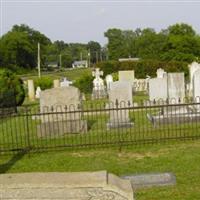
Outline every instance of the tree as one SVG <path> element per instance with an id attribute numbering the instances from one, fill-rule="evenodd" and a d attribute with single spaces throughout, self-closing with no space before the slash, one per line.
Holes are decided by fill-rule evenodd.
<path id="1" fill-rule="evenodd" d="M 88 41 L 87 48 L 90 52 L 90 59 L 93 64 L 98 62 L 100 60 L 101 52 L 101 46 L 98 42 L 92 41 L 90 41 L 89 43 Z"/>
<path id="2" fill-rule="evenodd" d="M 15 76 L 15 74 L 8 70 L 3 69 L 5 70 L 0 70 L 0 82 L 1 94 L 0 92 L 2 98 L 0 98 L 0 107 L 7 107 L 18 106 L 22 104 L 24 100 L 25 96 L 25 92 L 23 87 L 23 83 L 22 80 Z M 5 97 L 7 98 L 4 98 Z"/>

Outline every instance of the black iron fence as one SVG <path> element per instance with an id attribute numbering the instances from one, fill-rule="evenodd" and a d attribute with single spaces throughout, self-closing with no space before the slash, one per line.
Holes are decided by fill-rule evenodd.
<path id="1" fill-rule="evenodd" d="M 163 141 L 187 139 L 196 139 L 200 138 L 200 103 L 194 102 L 171 104 L 167 101 L 151 102 L 147 101 L 136 105 L 131 102 L 116 102 L 112 103 L 105 100 L 85 102 L 81 105 L 73 105 L 46 107 L 40 109 L 38 105 L 30 106 L 18 107 L 16 112 L 12 113 L 6 112 L 6 109 L 1 108 L 0 119 L 0 152 L 16 152 L 25 150 L 34 151 L 67 148 L 74 148 L 92 146 L 98 146 L 115 145 L 120 147 L 124 145 L 135 144 L 155 143 Z"/>

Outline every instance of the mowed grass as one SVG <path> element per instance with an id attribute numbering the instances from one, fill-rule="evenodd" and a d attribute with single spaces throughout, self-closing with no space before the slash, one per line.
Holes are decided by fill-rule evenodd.
<path id="1" fill-rule="evenodd" d="M 120 152 L 118 148 L 90 148 L 75 150 L 68 150 L 45 153 L 38 153 L 27 155 L 23 157 L 12 159 L 12 156 L 0 156 L 0 171 L 4 173 L 39 172 L 65 172 L 88 171 L 106 170 L 117 175 L 137 174 L 146 173 L 169 172 L 174 173 L 177 179 L 177 184 L 174 186 L 168 186 L 156 187 L 135 191 L 135 196 L 136 200 L 200 200 L 200 141 L 177 142 L 172 142 L 164 144 L 133 146 L 123 147 Z"/>
<path id="2" fill-rule="evenodd" d="M 59 72 L 41 72 L 41 77 L 46 77 L 54 79 L 59 79 L 63 77 L 67 77 L 68 80 L 75 80 L 79 78 L 84 75 L 92 75 L 92 69 L 90 68 L 81 68 L 79 69 L 72 69 Z M 34 80 L 38 78 L 38 76 L 37 72 L 34 72 L 30 74 L 18 75 L 25 80 L 29 79 L 33 79 Z"/>

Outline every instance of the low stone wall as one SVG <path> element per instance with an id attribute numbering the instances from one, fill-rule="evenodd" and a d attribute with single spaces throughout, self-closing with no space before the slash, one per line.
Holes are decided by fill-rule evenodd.
<path id="1" fill-rule="evenodd" d="M 131 180 L 124 180 L 112 174 L 110 174 L 105 171 L 99 172 L 84 172 L 62 173 L 33 173 L 11 174 L 4 174 L 0 175 L 0 199 L 19 200 L 31 199 L 38 200 L 50 200 L 54 199 L 67 200 L 129 200 L 134 200 L 132 187 L 130 181 Z"/>

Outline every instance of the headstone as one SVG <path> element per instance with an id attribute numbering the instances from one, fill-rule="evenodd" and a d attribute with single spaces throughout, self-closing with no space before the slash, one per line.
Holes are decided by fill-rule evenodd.
<path id="1" fill-rule="evenodd" d="M 38 100 L 40 98 L 41 88 L 38 86 L 36 90 L 36 92 L 35 96 Z"/>
<path id="2" fill-rule="evenodd" d="M 158 69 L 157 70 L 156 75 L 157 73 L 157 78 L 164 78 L 164 75 L 167 73 L 163 70 L 165 69 L 160 68 Z"/>
<path id="3" fill-rule="evenodd" d="M 58 173 L 53 172 L 45 173 L 31 173 L 9 174 L 0 174 L 0 189 L 1 199 L 17 200 L 28 199 L 40 200 L 45 199 L 58 200 L 134 200 L 133 190 L 131 185 L 130 180 L 125 180 L 104 171 L 98 172 L 80 172 L 64 173 L 66 172 Z"/>
<path id="4" fill-rule="evenodd" d="M 119 81 L 130 81 L 132 85 L 134 83 L 135 75 L 134 74 L 134 70 L 128 70 L 126 71 L 121 71 L 117 72 L 120 74 L 118 74 L 119 76 Z"/>
<path id="5" fill-rule="evenodd" d="M 70 81 L 65 78 L 64 77 L 63 81 L 60 82 L 60 87 L 67 87 L 71 85 L 72 83 L 72 81 Z"/>
<path id="6" fill-rule="evenodd" d="M 143 174 L 131 175 L 123 176 L 122 178 L 126 179 L 131 181 L 132 186 L 134 190 L 141 189 L 146 187 L 161 186 L 175 185 L 176 183 L 176 178 L 174 174 L 165 172 L 167 173 L 161 173 Z"/>
<path id="7" fill-rule="evenodd" d="M 95 71 L 93 71 L 92 75 L 96 78 L 93 81 L 93 86 L 92 99 L 99 99 L 104 98 L 106 97 L 106 93 L 103 79 L 99 77 L 102 76 L 103 76 L 103 71 L 100 71 L 99 68 L 96 68 Z"/>
<path id="8" fill-rule="evenodd" d="M 194 102 L 199 103 L 200 103 L 200 69 L 198 70 L 194 73 L 193 80 L 193 98 Z M 199 112 L 200 109 L 200 105 L 196 105 L 195 107 L 196 107 Z"/>
<path id="9" fill-rule="evenodd" d="M 82 133 L 87 131 L 87 125 L 86 121 L 82 119 L 81 102 L 81 93 L 77 88 L 70 86 L 68 87 L 62 87 L 50 89 L 41 92 L 40 97 L 40 101 L 41 123 L 38 127 L 38 136 L 58 136 L 63 135 L 66 133 Z"/>
<path id="10" fill-rule="evenodd" d="M 56 88 L 60 87 L 60 81 L 57 79 L 53 81 L 54 88 Z"/>
<path id="11" fill-rule="evenodd" d="M 185 86 L 184 73 L 168 73 L 167 75 L 168 91 L 168 98 L 170 103 L 180 103 L 184 101 L 185 95 Z"/>
<path id="12" fill-rule="evenodd" d="M 28 94 L 29 100 L 33 101 L 34 99 L 35 101 L 35 91 L 34 84 L 33 80 L 29 80 L 27 81 L 28 85 Z"/>
<path id="13" fill-rule="evenodd" d="M 110 74 L 106 76 L 106 80 L 107 90 L 110 90 L 110 85 L 113 81 L 113 79 L 112 74 L 111 76 Z"/>
<path id="14" fill-rule="evenodd" d="M 135 79 L 134 82 L 134 91 L 137 92 L 147 91 L 147 83 L 146 79 Z"/>
<path id="15" fill-rule="evenodd" d="M 132 86 L 130 82 L 122 81 L 117 81 L 110 84 L 109 99 L 109 108 L 111 108 L 110 113 L 110 118 L 108 124 L 107 122 L 107 127 L 108 129 L 112 128 L 129 127 L 133 125 L 133 122 L 130 121 L 129 114 L 129 110 L 124 108 L 132 107 L 131 106 L 133 105 L 132 90 Z"/>
<path id="16" fill-rule="evenodd" d="M 162 101 L 166 101 L 168 97 L 167 88 L 167 77 L 163 78 L 153 78 L 149 80 L 149 97 L 150 101 L 160 101 L 158 100 Z"/>
<path id="17" fill-rule="evenodd" d="M 191 63 L 189 66 L 188 64 L 190 79 L 190 83 L 189 92 L 189 96 L 192 96 L 193 92 L 193 81 L 194 73 L 198 70 L 200 69 L 200 64 L 196 62 Z"/>

